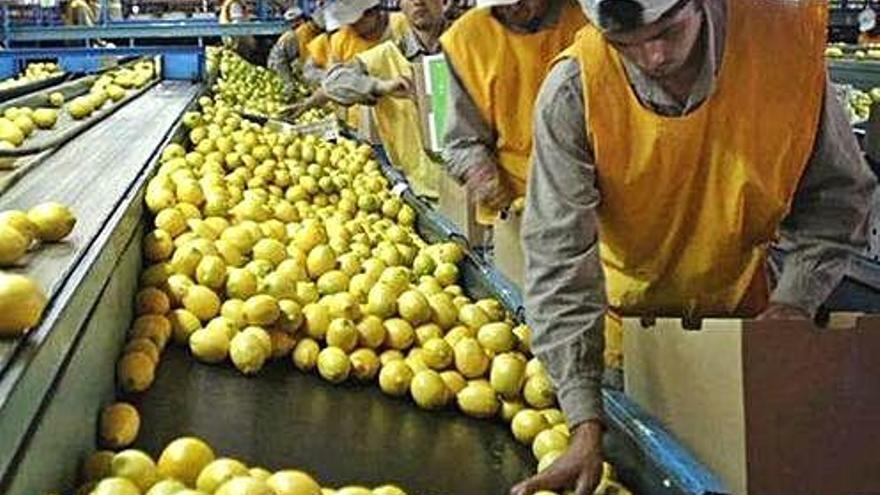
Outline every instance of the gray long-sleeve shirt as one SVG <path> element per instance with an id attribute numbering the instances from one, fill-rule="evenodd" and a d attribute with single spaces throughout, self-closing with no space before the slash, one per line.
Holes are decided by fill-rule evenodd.
<path id="1" fill-rule="evenodd" d="M 295 82 L 296 65 L 298 64 L 300 50 L 299 41 L 294 30 L 290 30 L 282 34 L 270 50 L 267 62 L 268 68 L 278 74 L 288 89 L 292 88 Z"/>
<path id="2" fill-rule="evenodd" d="M 522 234 L 526 261 L 526 310 L 534 335 L 532 348 L 547 368 L 555 384 L 562 408 L 571 426 L 602 417 L 601 380 L 603 372 L 604 316 L 607 306 L 603 274 L 598 249 L 597 210 L 602 198 L 597 186 L 595 161 L 585 127 L 585 105 L 580 66 L 574 59 L 559 62 L 547 77 L 536 104 L 533 158 Z M 876 181 L 861 154 L 844 111 L 829 83 L 812 156 L 802 177 L 791 210 L 780 226 L 782 243 L 790 252 L 770 300 L 815 312 L 842 279 L 850 253 L 865 245 L 864 227 Z M 725 19 L 724 0 L 710 0 L 705 3 L 707 24 L 703 34 L 707 65 L 687 102 L 679 102 L 631 64 L 623 62 L 631 84 L 643 104 L 664 115 L 681 115 L 690 112 L 711 95 L 723 51 Z"/>

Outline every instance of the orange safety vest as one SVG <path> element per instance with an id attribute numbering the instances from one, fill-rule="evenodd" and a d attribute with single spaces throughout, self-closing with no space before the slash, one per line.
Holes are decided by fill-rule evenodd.
<path id="1" fill-rule="evenodd" d="M 515 194 L 524 195 L 530 163 L 529 159 L 532 146 L 532 126 L 533 106 L 543 81 L 556 57 L 573 42 L 577 33 L 587 22 L 577 2 L 566 0 L 556 26 L 533 33 L 520 33 L 507 28 L 493 16 L 489 8 L 473 9 L 457 20 L 441 38 L 441 44 L 450 64 L 484 119 L 497 134 L 496 151 L 502 171 L 502 178 Z"/>
<path id="2" fill-rule="evenodd" d="M 314 39 L 322 33 L 321 29 L 316 26 L 312 21 L 306 21 L 294 30 L 298 43 L 299 50 L 298 51 L 300 61 L 304 62 L 307 55 L 307 45 Z"/>
<path id="3" fill-rule="evenodd" d="M 792 2 L 785 0 L 735 0 L 726 2 L 729 13 L 724 57 L 714 93 L 693 113 L 676 117 L 662 116 L 644 107 L 632 90 L 620 57 L 595 27 L 587 26 L 564 56 L 576 59 L 581 64 L 588 130 L 596 162 L 598 187 L 603 196 L 598 211 L 600 246 L 610 307 L 632 314 L 714 316 L 735 314 L 749 317 L 763 309 L 769 296 L 765 270 L 766 252 L 790 206 L 813 149 L 823 103 L 826 74 L 824 59 L 827 7 L 819 2 Z"/>

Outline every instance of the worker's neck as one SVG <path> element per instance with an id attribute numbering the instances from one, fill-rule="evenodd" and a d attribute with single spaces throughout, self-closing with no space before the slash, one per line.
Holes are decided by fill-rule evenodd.
<path id="1" fill-rule="evenodd" d="M 422 47 L 427 52 L 432 54 L 439 53 L 440 49 L 439 39 L 444 30 L 445 24 L 445 20 L 442 19 L 428 27 L 419 27 L 413 26 L 413 32 Z"/>
<path id="2" fill-rule="evenodd" d="M 657 81 L 673 98 L 680 102 L 686 102 L 689 98 L 702 72 L 703 67 L 708 61 L 708 46 L 705 34 L 706 28 L 704 24 L 703 32 L 695 44 L 687 61 L 679 70 Z"/>

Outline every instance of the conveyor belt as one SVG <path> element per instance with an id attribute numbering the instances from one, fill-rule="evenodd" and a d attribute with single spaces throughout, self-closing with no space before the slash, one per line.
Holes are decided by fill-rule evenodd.
<path id="1" fill-rule="evenodd" d="M 135 445 L 157 455 L 169 441 L 181 435 L 192 434 L 205 438 L 220 454 L 272 469 L 297 468 L 314 474 L 325 486 L 339 487 L 349 484 L 378 485 L 387 482 L 397 482 L 413 495 L 498 495 L 507 493 L 512 485 L 533 473 L 536 465 L 528 447 L 517 444 L 507 425 L 499 421 L 475 420 L 454 410 L 431 412 L 420 410 L 411 401 L 389 398 L 375 384 L 332 386 L 316 376 L 297 372 L 288 358 L 273 363 L 252 379 L 242 375 L 230 365 L 210 366 L 198 363 L 184 349 L 170 347 L 161 360 L 155 384 L 144 396 L 134 400 L 146 428 Z"/>
<path id="2" fill-rule="evenodd" d="M 146 166 L 188 103 L 195 97 L 198 87 L 190 83 L 162 83 L 69 143 L 42 159 L 0 197 L 0 210 L 15 208 L 25 209 L 41 201 L 56 201 L 69 205 L 77 215 L 78 222 L 70 238 L 64 243 L 44 246 L 30 255 L 24 267 L 15 271 L 29 275 L 42 286 L 50 297 L 50 304 L 40 325 L 24 338 L 14 341 L 0 341 L 0 452 L 14 453 L 46 391 L 65 360 L 75 337 L 117 261 L 140 218 L 129 218 L 121 206 L 133 201 L 132 196 L 140 193 L 134 185 L 143 180 Z M 10 459 L 0 457 L 0 475 L 9 466 Z"/>

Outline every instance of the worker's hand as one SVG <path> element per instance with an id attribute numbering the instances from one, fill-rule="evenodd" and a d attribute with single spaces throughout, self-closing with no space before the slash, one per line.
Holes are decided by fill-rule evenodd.
<path id="1" fill-rule="evenodd" d="M 466 188 L 476 196 L 477 202 L 490 209 L 499 211 L 505 208 L 509 205 L 511 200 L 509 192 L 501 181 L 496 169 L 491 166 L 479 166 L 473 168 L 468 171 L 466 179 Z"/>
<path id="2" fill-rule="evenodd" d="M 517 485 L 511 490 L 510 495 L 531 495 L 542 490 L 566 490 L 574 487 L 574 495 L 592 495 L 601 481 L 603 469 L 603 459 L 601 450 L 602 442 L 602 426 L 597 422 L 589 421 L 578 426 L 572 433 L 572 441 L 566 453 L 558 459 L 546 470 Z"/>
<path id="3" fill-rule="evenodd" d="M 778 303 L 772 303 L 756 318 L 759 320 L 810 320 L 811 318 L 809 313 L 804 309 L 789 305 Z"/>
<path id="4" fill-rule="evenodd" d="M 387 80 L 381 80 L 377 82 L 374 92 L 377 97 L 383 97 L 388 96 L 398 98 L 413 98 L 415 93 L 414 89 L 414 85 L 411 79 L 403 76 L 400 76 L 395 78 Z"/>
<path id="5" fill-rule="evenodd" d="M 294 121 L 305 112 L 308 108 L 307 102 L 300 102 L 295 104 L 290 105 L 283 108 L 280 113 L 283 118 L 290 121 Z"/>

